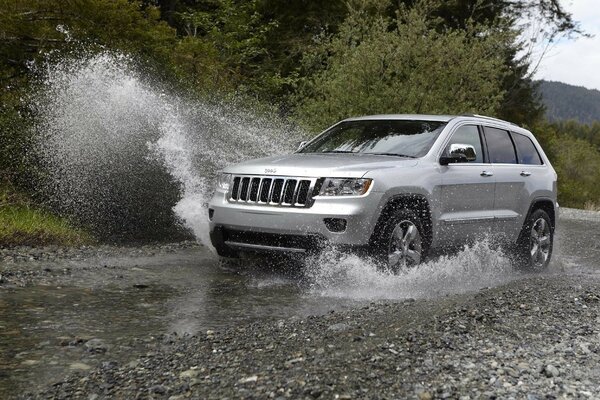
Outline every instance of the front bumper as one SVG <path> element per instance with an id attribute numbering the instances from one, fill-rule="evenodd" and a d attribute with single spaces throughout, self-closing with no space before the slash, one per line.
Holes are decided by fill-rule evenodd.
<path id="1" fill-rule="evenodd" d="M 239 250 L 268 251 L 303 252 L 311 248 L 324 246 L 328 244 L 344 246 L 364 246 L 368 243 L 378 216 L 383 193 L 371 191 L 367 196 L 337 197 L 316 197 L 310 208 L 278 207 L 240 204 L 227 202 L 225 193 L 217 191 L 209 204 L 211 218 L 209 222 L 211 240 L 216 247 L 225 245 Z M 345 220 L 345 230 L 337 232 L 331 230 L 331 226 L 326 223 L 326 219 Z"/>

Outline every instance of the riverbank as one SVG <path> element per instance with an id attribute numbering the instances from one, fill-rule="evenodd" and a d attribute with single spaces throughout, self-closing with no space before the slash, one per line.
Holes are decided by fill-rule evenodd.
<path id="1" fill-rule="evenodd" d="M 448 299 L 405 301 L 400 303 L 374 304 L 353 310 L 300 319 L 294 318 L 272 323 L 255 323 L 217 332 L 210 331 L 194 337 L 161 336 L 149 345 L 146 352 L 125 365 L 107 362 L 87 375 L 76 374 L 54 385 L 43 393 L 26 395 L 32 398 L 157 398 L 173 400 L 187 398 L 331 398 L 346 399 L 369 398 L 458 398 L 462 399 L 491 398 L 592 398 L 600 392 L 600 278 L 596 276 L 533 276 L 527 279 L 468 295 L 452 296 Z"/>
<path id="2" fill-rule="evenodd" d="M 67 220 L 51 213 L 36 205 L 23 194 L 15 190 L 12 186 L 0 183 L 0 248 L 19 246 L 44 246 L 48 245 L 71 246 L 77 246 L 94 243 L 92 235 L 76 227 Z"/>

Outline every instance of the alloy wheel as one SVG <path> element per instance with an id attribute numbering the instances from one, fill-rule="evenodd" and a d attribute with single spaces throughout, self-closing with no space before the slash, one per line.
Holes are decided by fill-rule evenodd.
<path id="1" fill-rule="evenodd" d="M 543 218 L 538 218 L 534 223 L 531 230 L 530 241 L 530 251 L 531 261 L 534 267 L 539 268 L 544 267 L 549 258 L 551 250 L 551 230 L 548 222 Z"/>
<path id="2" fill-rule="evenodd" d="M 421 262 L 422 248 L 421 236 L 416 225 L 412 222 L 408 220 L 403 220 L 396 225 L 391 236 L 388 251 L 388 265 L 391 270 L 396 272 L 404 268 L 414 266 Z"/>

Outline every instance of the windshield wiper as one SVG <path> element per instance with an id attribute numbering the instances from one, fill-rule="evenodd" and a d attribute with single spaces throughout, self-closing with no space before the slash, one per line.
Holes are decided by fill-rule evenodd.
<path id="1" fill-rule="evenodd" d="M 362 153 L 365 154 L 375 155 L 392 156 L 409 158 L 418 158 L 418 157 L 410 155 L 406 155 L 397 153 Z"/>
<path id="2" fill-rule="evenodd" d="M 337 150 L 326 150 L 321 153 L 353 153 L 358 154 L 356 153 L 351 151 Z"/>

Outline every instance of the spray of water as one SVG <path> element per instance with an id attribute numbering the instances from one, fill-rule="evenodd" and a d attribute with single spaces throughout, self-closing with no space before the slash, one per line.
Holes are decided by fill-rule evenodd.
<path id="1" fill-rule="evenodd" d="M 203 102 L 175 95 L 145 75 L 132 59 L 123 54 L 107 53 L 65 58 L 57 63 L 49 63 L 43 71 L 40 87 L 32 102 L 37 115 L 38 149 L 49 175 L 47 190 L 54 203 L 68 214 L 94 227 L 102 235 L 147 232 L 168 235 L 164 228 L 172 226 L 175 219 L 183 221 L 200 240 L 206 241 L 205 205 L 212 191 L 212 182 L 218 170 L 231 163 L 258 156 L 284 153 L 292 148 L 300 134 L 282 120 L 271 115 L 258 116 L 240 106 L 215 102 Z"/>
<path id="2" fill-rule="evenodd" d="M 326 297 L 376 300 L 385 299 L 428 298 L 453 293 L 461 293 L 497 285 L 515 279 L 516 275 L 508 257 L 503 254 L 502 250 L 494 248 L 485 240 L 466 247 L 454 255 L 443 257 L 424 263 L 395 275 L 380 268 L 373 263 L 354 255 L 341 254 L 335 251 L 325 252 L 316 260 L 307 264 L 307 273 L 310 283 L 310 293 Z"/>

